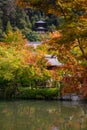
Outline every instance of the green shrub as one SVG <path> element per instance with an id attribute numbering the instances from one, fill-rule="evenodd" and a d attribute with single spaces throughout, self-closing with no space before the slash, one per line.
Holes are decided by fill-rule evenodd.
<path id="1" fill-rule="evenodd" d="M 16 96 L 16 98 L 23 99 L 54 99 L 58 97 L 58 88 L 49 88 L 37 89 L 23 88 L 19 88 L 19 92 Z"/>
<path id="2" fill-rule="evenodd" d="M 45 88 L 43 89 L 38 89 L 38 93 L 37 91 L 38 94 L 43 96 L 45 100 L 46 99 L 55 99 L 53 98 L 58 97 L 58 89 L 56 88 Z"/>

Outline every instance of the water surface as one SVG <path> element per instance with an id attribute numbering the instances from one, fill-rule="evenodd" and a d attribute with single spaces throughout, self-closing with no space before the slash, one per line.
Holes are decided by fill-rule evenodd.
<path id="1" fill-rule="evenodd" d="M 87 106 L 85 102 L 85 104 L 79 103 L 66 102 L 50 101 L 12 101 L 14 102 L 10 101 L 6 102 L 4 101 L 0 101 L 0 130 L 87 130 Z"/>

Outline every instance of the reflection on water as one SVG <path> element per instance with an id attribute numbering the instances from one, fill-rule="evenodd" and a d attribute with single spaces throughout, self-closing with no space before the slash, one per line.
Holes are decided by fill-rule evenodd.
<path id="1" fill-rule="evenodd" d="M 85 104 L 75 103 L 67 102 L 49 101 L 16 101 L 14 102 L 0 102 L 0 130 L 87 130 L 87 105 Z"/>

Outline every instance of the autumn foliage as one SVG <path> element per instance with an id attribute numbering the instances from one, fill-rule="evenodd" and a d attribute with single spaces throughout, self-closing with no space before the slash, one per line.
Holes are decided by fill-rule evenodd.
<path id="1" fill-rule="evenodd" d="M 35 88 L 35 84 L 40 81 L 41 82 L 45 82 L 48 80 L 57 80 L 58 82 L 62 82 L 63 85 L 61 93 L 64 95 L 70 93 L 76 93 L 76 94 L 80 93 L 84 96 L 82 97 L 87 97 L 87 7 L 86 5 L 87 1 L 85 0 L 77 0 L 73 1 L 61 0 L 25 0 L 27 1 L 21 0 L 16 0 L 18 6 L 22 8 L 32 8 L 43 11 L 46 13 L 51 13 L 63 18 L 63 23 L 58 27 L 58 31 L 49 34 L 50 40 L 45 41 L 44 45 L 47 47 L 45 51 L 50 54 L 57 55 L 59 60 L 63 65 L 63 66 L 57 68 L 51 71 L 47 70 L 47 62 L 43 54 L 44 53 L 43 48 L 41 51 L 41 48 L 34 50 L 31 52 L 29 47 L 26 46 L 26 40 L 18 29 L 15 32 L 11 31 L 11 30 L 4 34 L 3 39 L 3 45 L 1 42 L 0 50 L 1 48 L 0 55 L 1 60 L 0 63 L 0 67 L 2 68 L 0 74 L 0 79 L 6 82 L 8 85 L 10 80 L 11 85 L 14 84 L 14 88 L 21 85 L 24 86 L 34 86 Z M 40 55 L 36 52 L 42 52 L 42 55 Z M 2 53 L 5 52 L 5 54 Z"/>
<path id="2" fill-rule="evenodd" d="M 62 76 L 62 80 L 61 80 L 64 85 L 63 89 L 62 90 L 62 95 L 65 95 L 69 93 L 76 93 L 74 94 L 82 93 L 84 98 L 85 97 L 87 96 L 87 61 L 85 55 L 86 55 L 86 51 L 85 53 L 82 53 L 82 51 L 80 47 L 81 47 L 82 47 L 82 48 L 84 52 L 84 48 L 82 46 L 79 46 L 78 42 L 77 42 L 75 38 L 71 44 L 70 42 L 68 46 L 67 42 L 66 44 L 62 42 L 61 42 L 64 38 L 62 33 L 61 32 L 59 36 L 59 33 L 58 33 L 57 32 L 55 36 L 55 33 L 53 33 L 53 36 L 51 33 L 52 37 L 52 39 L 53 40 L 49 41 L 48 40 L 49 50 L 54 49 L 57 53 L 59 59 L 64 65 L 59 69 L 63 71 Z M 57 33 L 58 35 L 58 36 L 57 38 Z"/>
<path id="3" fill-rule="evenodd" d="M 32 7 L 35 9 L 39 9 L 47 13 L 51 13 L 56 15 L 60 17 L 63 16 L 64 18 L 64 20 L 63 24 L 59 26 L 59 31 L 52 34 L 51 35 L 52 40 L 47 42 L 47 43 L 49 47 L 48 49 L 51 53 L 53 49 L 57 55 L 60 61 L 64 64 L 63 68 L 59 68 L 64 72 L 62 74 L 64 75 L 62 79 L 62 81 L 64 85 L 64 87 L 62 91 L 63 94 L 72 93 L 82 93 L 84 97 L 87 97 L 87 1 L 85 0 L 77 0 L 73 1 L 61 0 L 43 0 L 45 1 L 37 0 L 27 0 L 26 3 L 29 3 L 28 7 Z M 19 6 L 27 8 L 26 7 L 26 5 L 24 5 L 24 1 L 22 0 L 17 0 Z M 23 2 L 21 3 L 25 6 L 21 6 L 20 2 Z"/>

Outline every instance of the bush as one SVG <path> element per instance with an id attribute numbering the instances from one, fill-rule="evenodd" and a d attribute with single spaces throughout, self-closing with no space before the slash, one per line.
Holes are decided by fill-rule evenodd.
<path id="1" fill-rule="evenodd" d="M 57 99 L 58 95 L 58 91 L 59 93 L 58 88 L 49 88 L 37 89 L 23 88 L 19 88 L 19 92 L 16 96 L 16 98 L 23 99 Z"/>

